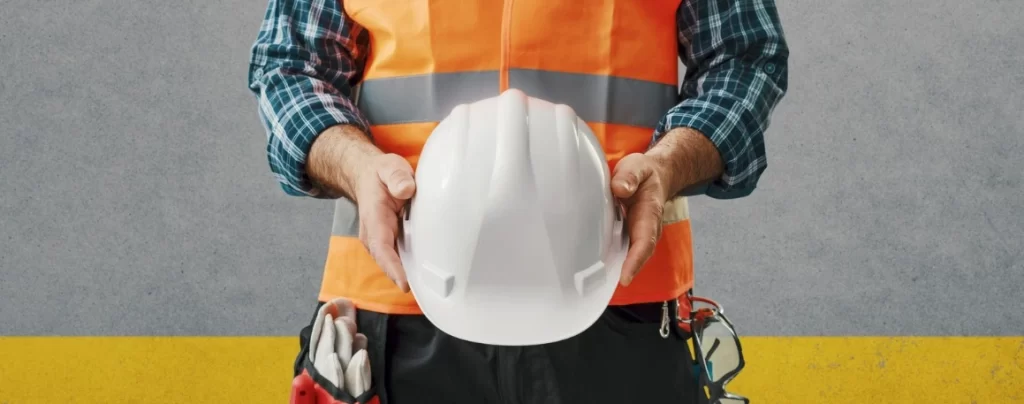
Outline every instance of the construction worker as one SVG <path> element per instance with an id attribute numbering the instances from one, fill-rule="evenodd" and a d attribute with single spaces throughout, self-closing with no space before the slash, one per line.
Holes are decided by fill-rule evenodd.
<path id="1" fill-rule="evenodd" d="M 249 87 L 255 95 L 266 132 L 270 168 L 287 194 L 335 200 L 335 214 L 318 304 L 342 297 L 358 306 L 358 331 L 366 336 L 373 383 L 381 403 L 697 403 L 696 385 L 685 327 L 663 332 L 667 310 L 686 314 L 693 285 L 692 244 L 686 194 L 725 199 L 749 196 L 766 166 L 764 135 L 772 111 L 786 92 L 788 50 L 773 0 L 392 0 L 270 0 L 250 61 Z M 599 138 L 611 170 L 610 192 L 625 206 L 629 244 L 618 288 L 598 321 L 577 336 L 549 344 L 520 346 L 483 345 L 446 335 L 423 316 L 411 292 L 396 247 L 400 211 L 417 190 L 413 174 L 426 138 L 454 106 L 495 96 L 512 87 L 539 99 L 571 106 Z M 311 325 L 300 332 L 300 349 L 308 349 Z M 684 84 L 678 89 L 678 59 L 686 66 Z M 302 372 L 299 356 L 294 373 Z"/>

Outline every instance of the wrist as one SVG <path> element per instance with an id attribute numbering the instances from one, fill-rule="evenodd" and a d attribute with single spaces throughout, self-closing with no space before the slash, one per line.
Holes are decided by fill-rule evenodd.
<path id="1" fill-rule="evenodd" d="M 355 201 L 355 189 L 357 180 L 368 164 L 368 160 L 373 156 L 381 153 L 358 128 L 350 125 L 339 125 L 327 129 L 318 136 L 312 146 L 307 167 L 307 173 L 317 186 L 330 194 L 347 197 Z"/>
<path id="2" fill-rule="evenodd" d="M 678 194 L 687 188 L 710 181 L 721 176 L 724 169 L 720 153 L 715 145 L 703 134 L 692 128 L 680 127 L 667 132 L 658 142 L 645 153 L 655 162 L 656 170 L 664 185 L 666 193 L 666 200 Z"/>
<path id="3" fill-rule="evenodd" d="M 351 196 L 355 197 L 356 186 L 359 182 L 359 178 L 371 168 L 370 160 L 374 157 L 383 154 L 379 149 L 364 138 L 346 143 L 339 158 L 340 164 L 340 174 L 348 189 L 351 190 Z"/>

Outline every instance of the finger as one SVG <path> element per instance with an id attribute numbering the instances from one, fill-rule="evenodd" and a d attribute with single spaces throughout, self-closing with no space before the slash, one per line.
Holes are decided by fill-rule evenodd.
<path id="1" fill-rule="evenodd" d="M 408 291 L 406 276 L 396 249 L 396 239 L 398 218 L 396 212 L 389 210 L 384 204 L 374 204 L 360 217 L 360 225 L 365 236 L 361 236 L 364 245 L 374 260 L 385 274 L 404 292 Z"/>
<path id="2" fill-rule="evenodd" d="M 643 181 L 652 174 L 649 166 L 639 154 L 632 154 L 626 156 L 617 163 L 612 176 L 611 185 L 611 189 L 614 196 L 621 199 L 627 199 L 633 196 Z"/>
<path id="3" fill-rule="evenodd" d="M 415 191 L 415 183 L 412 169 L 408 162 L 403 158 L 392 154 L 384 156 L 382 163 L 378 168 L 378 175 L 381 182 L 385 184 L 390 195 L 394 198 L 404 200 L 411 198 Z"/>
<path id="4" fill-rule="evenodd" d="M 373 259 L 391 280 L 404 292 L 408 292 L 408 285 L 406 275 L 400 259 L 395 248 L 395 241 L 394 232 L 389 229 L 381 229 L 381 231 L 371 235 L 367 243 L 367 247 Z"/>
<path id="5" fill-rule="evenodd" d="M 631 206 L 627 214 L 627 225 L 629 229 L 630 244 L 621 274 L 620 283 L 624 286 L 628 286 L 653 254 L 660 235 L 661 225 L 661 212 L 663 208 L 652 198 L 648 198 Z"/>
<path id="6" fill-rule="evenodd" d="M 365 248 L 365 241 L 367 234 L 366 230 L 365 221 L 362 217 L 361 214 L 359 218 L 359 223 L 358 236 L 361 241 L 363 241 Z"/>
<path id="7" fill-rule="evenodd" d="M 375 260 L 382 269 L 394 283 L 402 292 L 409 292 L 407 279 L 399 257 L 393 248 L 381 248 L 374 257 Z"/>

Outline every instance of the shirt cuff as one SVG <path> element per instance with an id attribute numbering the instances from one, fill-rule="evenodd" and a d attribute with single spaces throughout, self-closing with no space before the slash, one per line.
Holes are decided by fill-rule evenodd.
<path id="1" fill-rule="evenodd" d="M 291 117 L 278 127 L 283 129 L 280 134 L 276 131 L 270 135 L 275 137 L 268 145 L 268 154 L 272 171 L 277 178 L 284 192 L 293 196 L 305 196 L 321 199 L 334 199 L 331 195 L 316 187 L 307 174 L 306 167 L 310 150 L 317 137 L 327 129 L 339 125 L 353 125 L 369 137 L 370 131 L 367 121 L 358 112 L 340 108 L 328 107 L 319 102 L 314 102 L 313 105 L 306 105 L 300 112 L 286 115 Z M 286 137 L 276 137 L 290 135 Z"/>
<path id="2" fill-rule="evenodd" d="M 714 103 L 696 100 L 686 100 L 668 113 L 657 128 L 652 145 L 664 134 L 674 129 L 682 127 L 694 129 L 709 139 L 719 152 L 725 167 L 722 175 L 713 181 L 692 186 L 681 191 L 680 196 L 694 196 L 705 195 L 717 199 L 734 199 L 748 196 L 755 190 L 758 177 L 765 171 L 766 163 L 763 140 L 756 130 L 750 131 L 742 122 L 753 121 L 753 117 L 748 115 L 744 108 L 738 108 L 725 100 L 718 100 Z"/>

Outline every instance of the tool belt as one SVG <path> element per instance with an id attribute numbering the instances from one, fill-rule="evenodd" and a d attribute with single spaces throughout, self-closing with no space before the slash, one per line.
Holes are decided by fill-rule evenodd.
<path id="1" fill-rule="evenodd" d="M 309 342 L 300 352 L 302 372 L 293 379 L 289 404 L 380 404 L 376 387 L 372 384 L 371 371 L 367 349 L 367 338 L 356 329 L 356 309 L 352 302 L 341 297 L 330 301 L 319 308 Z"/>

